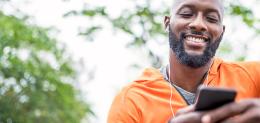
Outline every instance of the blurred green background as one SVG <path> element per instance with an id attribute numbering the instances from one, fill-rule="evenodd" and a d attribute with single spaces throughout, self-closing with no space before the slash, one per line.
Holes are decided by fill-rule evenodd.
<path id="1" fill-rule="evenodd" d="M 163 26 L 163 16 L 168 15 L 172 1 L 168 0 L 118 0 L 112 1 L 98 0 L 94 1 L 90 0 L 77 0 L 77 4 L 72 4 L 76 1 L 68 0 L 50 0 L 46 2 L 45 8 L 42 8 L 51 19 L 56 10 L 61 13 L 61 19 L 65 21 L 74 20 L 65 24 L 70 28 L 60 28 L 62 22 L 53 20 L 57 24 L 44 25 L 40 24 L 37 20 L 38 15 L 28 12 L 25 7 L 33 7 L 32 0 L 0 0 L 0 123 L 56 123 L 105 122 L 107 112 L 115 94 L 119 91 L 121 87 L 133 79 L 141 69 L 148 66 L 152 66 L 158 68 L 167 64 L 168 59 L 168 38 Z M 230 60 L 242 61 L 247 60 L 260 60 L 259 46 L 260 38 L 260 28 L 259 1 L 255 0 L 225 0 L 225 23 L 227 30 L 222 43 L 218 51 L 217 56 Z M 58 38 L 61 32 L 72 28 L 76 28 L 76 38 L 65 41 L 69 33 Z M 69 50 L 71 45 L 78 43 L 77 39 L 86 43 L 79 48 L 80 44 L 73 46 L 74 50 Z M 96 58 L 99 61 L 104 61 L 99 64 L 93 64 L 87 60 Z M 117 68 L 123 66 L 125 67 L 123 75 L 119 75 Z M 110 79 L 109 77 L 119 78 L 118 75 L 124 80 Z M 123 65 L 108 60 L 114 59 Z M 112 53 L 122 52 L 122 54 L 118 56 Z M 59 8 L 60 4 L 64 5 L 66 9 Z M 113 44 L 121 44 L 121 49 Z M 110 68 L 102 67 L 110 64 Z M 78 53 L 83 57 L 77 57 Z M 129 57 L 136 55 L 140 57 Z M 48 5 L 55 6 L 49 8 Z"/>

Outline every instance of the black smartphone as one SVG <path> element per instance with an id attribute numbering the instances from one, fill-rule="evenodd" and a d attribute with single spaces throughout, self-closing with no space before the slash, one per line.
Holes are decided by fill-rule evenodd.
<path id="1" fill-rule="evenodd" d="M 223 105 L 234 101 L 237 93 L 236 90 L 232 89 L 222 88 L 210 87 L 200 86 L 198 90 L 198 91 L 195 104 L 195 111 L 201 111 L 210 110 L 219 107 Z"/>

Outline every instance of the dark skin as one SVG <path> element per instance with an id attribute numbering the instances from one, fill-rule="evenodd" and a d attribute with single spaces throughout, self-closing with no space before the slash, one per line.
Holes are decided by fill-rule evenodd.
<path id="1" fill-rule="evenodd" d="M 181 31 L 189 30 L 193 29 L 199 32 L 207 32 L 208 35 L 203 36 L 206 38 L 212 37 L 212 40 L 216 40 L 224 31 L 224 27 L 222 24 L 222 20 L 221 9 L 218 8 L 218 4 L 209 9 L 202 6 L 210 6 L 207 4 L 211 4 L 212 1 L 210 1 L 206 4 L 198 5 L 196 9 L 195 6 L 188 7 L 195 1 L 189 0 L 177 0 L 173 7 L 177 9 L 173 9 L 171 17 L 165 17 L 165 25 L 168 26 L 176 34 L 177 38 L 180 38 L 179 35 Z M 170 57 L 171 67 L 175 66 L 171 70 L 171 74 L 170 76 L 172 81 L 177 85 L 190 92 L 195 92 L 203 75 L 208 71 L 212 61 L 208 62 L 208 64 L 199 68 L 194 69 L 180 63 L 176 57 L 174 52 L 170 51 Z M 188 54 L 195 55 L 201 55 L 207 46 L 203 46 L 194 48 L 193 46 L 189 46 L 187 42 L 184 46 L 185 50 Z M 200 0 L 196 0 L 196 4 L 200 4 Z M 192 13 L 194 16 L 189 17 Z M 196 13 L 192 12 L 196 10 Z M 215 19 L 213 24 L 213 19 Z"/>
<path id="2" fill-rule="evenodd" d="M 205 39 L 211 37 L 213 42 L 218 38 L 224 33 L 225 29 L 224 25 L 222 24 L 223 14 L 223 6 L 220 0 L 177 0 L 173 6 L 172 13 L 171 17 L 165 17 L 164 23 L 166 28 L 170 28 L 175 35 L 179 38 L 180 32 L 187 30 L 194 30 L 202 32 L 205 32 L 205 35 L 200 37 L 195 35 L 195 38 Z M 186 108 L 179 110 L 174 118 L 171 119 L 171 123 L 215 123 L 219 122 L 228 123 L 255 123 L 260 121 L 260 99 L 248 99 L 241 101 L 228 104 L 214 110 L 203 112 L 198 112 L 194 111 L 194 106 L 190 106 Z M 171 49 L 170 54 L 170 77 L 172 82 L 177 85 L 190 92 L 195 92 L 200 83 L 200 81 L 204 74 L 209 70 L 212 63 L 212 59 L 205 65 L 201 67 L 197 68 L 192 68 L 179 62 L 174 53 Z M 204 43 L 194 43 L 184 39 L 184 44 L 185 52 L 191 55 L 201 55 L 206 47 Z"/>
<path id="3" fill-rule="evenodd" d="M 203 112 L 198 112 L 194 111 L 194 106 L 192 105 L 186 108 L 182 109 L 177 112 L 175 118 L 170 119 L 170 123 L 259 123 L 260 119 L 260 103 L 259 99 L 247 99 L 239 102 L 231 103 L 223 106 L 214 110 L 207 111 Z"/>
<path id="4" fill-rule="evenodd" d="M 211 65 L 211 61 L 205 66 L 196 69 L 192 69 L 189 67 L 180 63 L 177 59 L 173 51 L 170 51 L 170 56 L 171 70 L 170 74 L 171 80 L 174 84 L 190 92 L 191 92 L 195 93 L 200 83 L 200 81 L 203 76 L 208 70 L 210 65 Z"/>

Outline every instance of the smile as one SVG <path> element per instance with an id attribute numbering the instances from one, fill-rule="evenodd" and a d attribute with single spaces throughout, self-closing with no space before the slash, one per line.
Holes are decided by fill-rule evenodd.
<path id="1" fill-rule="evenodd" d="M 193 42 L 200 43 L 204 42 L 206 41 L 202 38 L 188 37 L 186 39 Z"/>
<path id="2" fill-rule="evenodd" d="M 200 36 L 186 36 L 185 39 L 192 42 L 197 43 L 203 43 L 207 41 L 207 38 Z"/>
<path id="3" fill-rule="evenodd" d="M 197 49 L 198 51 L 198 49 L 202 50 L 203 49 L 207 46 L 208 40 L 206 39 L 209 39 L 205 36 L 197 35 L 186 35 L 184 39 L 185 40 L 185 44 L 187 49 L 194 49 L 192 50 Z"/>

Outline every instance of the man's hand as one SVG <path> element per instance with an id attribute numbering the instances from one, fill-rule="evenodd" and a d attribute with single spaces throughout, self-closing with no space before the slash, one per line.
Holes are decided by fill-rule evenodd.
<path id="1" fill-rule="evenodd" d="M 247 99 L 249 100 L 245 100 L 235 103 L 231 103 L 217 109 L 207 112 L 202 118 L 202 123 L 214 123 L 218 122 L 227 123 L 259 123 L 260 121 L 260 99 Z"/>
<path id="2" fill-rule="evenodd" d="M 201 119 L 204 113 L 202 112 L 195 112 L 194 109 L 194 105 L 191 105 L 191 106 L 181 109 L 177 112 L 174 118 L 170 119 L 171 120 L 167 123 L 201 123 Z"/>
<path id="3" fill-rule="evenodd" d="M 190 106 L 186 108 L 182 109 L 177 112 L 176 116 L 169 121 L 169 123 L 220 123 L 259 123 L 260 121 L 260 99 L 247 99 L 249 100 L 245 100 L 228 104 L 216 109 L 210 111 L 202 112 L 198 112 L 194 111 L 194 106 Z"/>

